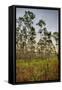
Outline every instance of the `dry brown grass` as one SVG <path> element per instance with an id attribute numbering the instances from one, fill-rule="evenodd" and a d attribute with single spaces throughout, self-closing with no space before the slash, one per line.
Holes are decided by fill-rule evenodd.
<path id="1" fill-rule="evenodd" d="M 52 59 L 48 60 L 40 60 L 42 59 L 35 60 L 29 60 L 31 61 L 25 60 L 27 61 L 23 60 L 16 60 L 16 82 L 21 82 L 30 81 L 34 81 L 47 80 L 58 80 L 59 77 L 58 76 L 59 73 L 57 72 L 59 71 L 58 68 L 58 61 L 56 57 L 55 58 L 53 57 Z"/>

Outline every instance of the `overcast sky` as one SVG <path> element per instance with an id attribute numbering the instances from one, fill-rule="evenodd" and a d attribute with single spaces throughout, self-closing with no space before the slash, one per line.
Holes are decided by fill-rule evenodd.
<path id="1" fill-rule="evenodd" d="M 36 24 L 36 22 L 37 24 L 40 19 L 41 19 L 45 21 L 46 23 L 47 30 L 53 32 L 58 32 L 58 10 L 50 10 L 42 9 L 38 9 L 24 8 L 16 8 L 16 19 L 18 19 L 18 17 L 22 17 L 25 13 L 25 11 L 29 11 L 28 10 L 33 12 L 35 15 L 36 16 L 34 20 L 32 21 L 34 22 L 33 25 L 35 28 L 37 34 L 36 38 L 38 42 L 39 36 L 38 32 L 39 28 Z"/>

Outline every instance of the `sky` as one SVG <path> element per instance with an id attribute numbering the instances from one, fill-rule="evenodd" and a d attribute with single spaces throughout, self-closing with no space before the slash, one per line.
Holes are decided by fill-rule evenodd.
<path id="1" fill-rule="evenodd" d="M 38 41 L 40 37 L 39 33 L 38 32 L 39 28 L 40 30 L 39 26 L 36 25 L 36 22 L 37 24 L 40 19 L 41 19 L 45 21 L 46 25 L 48 31 L 54 32 L 58 32 L 58 10 L 52 10 L 42 9 L 38 9 L 24 8 L 16 8 L 16 19 L 18 19 L 18 18 L 23 16 L 25 13 L 25 11 L 29 11 L 28 10 L 34 13 L 36 17 L 35 18 L 33 21 L 34 22 L 33 25 L 35 28 L 37 36 L 36 37 L 37 42 Z"/>

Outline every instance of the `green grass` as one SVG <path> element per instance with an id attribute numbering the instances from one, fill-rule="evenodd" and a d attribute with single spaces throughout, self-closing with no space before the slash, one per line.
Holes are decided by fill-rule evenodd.
<path id="1" fill-rule="evenodd" d="M 20 82 L 29 81 L 34 81 L 47 80 L 58 80 L 58 62 L 57 57 L 53 57 L 48 60 L 48 59 L 43 60 L 39 59 L 28 60 L 24 61 L 26 60 L 16 60 L 16 82 Z"/>

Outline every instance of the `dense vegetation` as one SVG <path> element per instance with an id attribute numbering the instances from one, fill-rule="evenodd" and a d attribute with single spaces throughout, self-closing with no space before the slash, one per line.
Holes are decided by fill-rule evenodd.
<path id="1" fill-rule="evenodd" d="M 33 25 L 34 22 L 33 21 L 35 18 L 36 17 L 33 12 L 27 11 L 25 11 L 25 13 L 23 17 L 19 17 L 16 21 L 16 80 L 17 82 L 28 81 L 33 81 L 38 80 L 36 81 L 43 80 L 57 80 L 58 78 L 58 52 L 57 52 L 55 47 L 53 43 L 51 38 L 53 37 L 56 43 L 56 46 L 58 46 L 58 32 L 53 32 L 53 33 L 48 31 L 46 27 L 46 24 L 44 20 L 40 19 L 36 24 L 40 29 L 39 28 L 38 32 L 40 36 L 40 40 L 39 38 L 38 43 L 36 39 L 36 34 L 37 34 L 34 26 Z"/>

